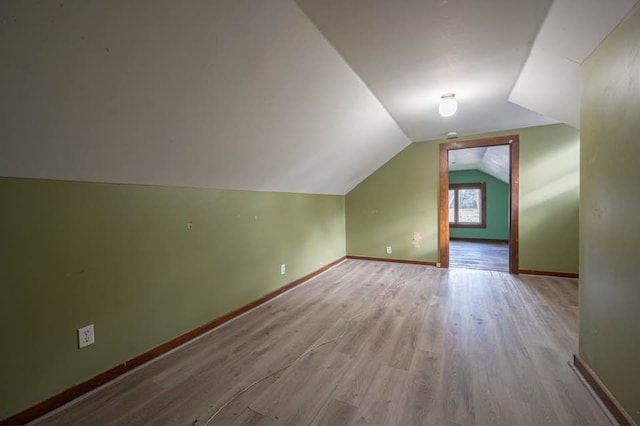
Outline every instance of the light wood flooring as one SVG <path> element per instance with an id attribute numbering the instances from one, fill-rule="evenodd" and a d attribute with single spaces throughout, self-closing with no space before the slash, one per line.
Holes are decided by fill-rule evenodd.
<path id="1" fill-rule="evenodd" d="M 465 269 L 439 269 L 427 266 L 347 260 L 306 284 L 233 321 L 198 340 L 130 374 L 36 424 L 63 425 L 415 425 L 607 425 L 609 421 L 567 364 L 577 347 L 577 280 L 534 276 L 513 276 L 505 273 Z"/>
<path id="2" fill-rule="evenodd" d="M 509 243 L 463 240 L 450 240 L 450 267 L 455 267 L 488 270 L 509 272 Z"/>

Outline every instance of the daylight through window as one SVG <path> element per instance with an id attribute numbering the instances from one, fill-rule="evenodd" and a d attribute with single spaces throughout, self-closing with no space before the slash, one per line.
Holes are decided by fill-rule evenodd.
<path id="1" fill-rule="evenodd" d="M 485 203 L 486 197 L 486 183 L 464 183 L 462 184 L 450 184 L 448 197 L 449 217 L 449 223 L 451 227 L 469 227 L 486 228 L 486 223 L 485 213 L 486 209 Z"/>

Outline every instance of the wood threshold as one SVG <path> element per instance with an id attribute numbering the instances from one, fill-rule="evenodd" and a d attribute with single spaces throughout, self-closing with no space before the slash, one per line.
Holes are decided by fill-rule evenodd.
<path id="1" fill-rule="evenodd" d="M 243 306 L 166 342 L 91 378 L 79 384 L 65 390 L 35 405 L 0 421 L 0 425 L 22 425 L 38 418 L 98 387 L 103 385 L 132 370 L 206 333 L 251 310 L 267 302 L 285 292 L 313 278 L 345 260 L 347 256 L 343 256 L 330 263 Z"/>
<path id="2" fill-rule="evenodd" d="M 347 255 L 347 259 L 363 260 L 388 262 L 395 263 L 414 264 L 428 266 L 432 266 L 436 267 L 437 266 L 436 262 L 409 260 L 400 259 L 384 258 L 368 257 Z"/>
<path id="3" fill-rule="evenodd" d="M 519 272 L 521 274 L 533 275 L 550 276 L 568 278 L 573 278 L 578 279 L 580 274 L 576 273 L 566 273 L 562 272 L 544 271 L 524 269 L 520 269 Z"/>
<path id="4" fill-rule="evenodd" d="M 608 390 L 589 366 L 578 354 L 574 354 L 573 359 L 573 365 L 580 376 L 584 379 L 583 383 L 591 389 L 593 395 L 599 399 L 603 406 L 618 423 L 621 426 L 637 426 L 633 420 L 626 412 L 616 399 Z"/>
<path id="5" fill-rule="evenodd" d="M 519 135 L 512 135 L 486 138 L 482 139 L 462 141 L 444 142 L 440 144 L 439 171 L 439 263 L 441 268 L 449 268 L 449 243 L 450 231 L 448 217 L 448 192 L 449 186 L 448 171 L 448 151 L 453 150 L 478 147 L 505 145 L 510 146 L 510 181 L 509 192 L 510 196 L 509 207 L 509 272 L 516 275 L 519 271 Z"/>

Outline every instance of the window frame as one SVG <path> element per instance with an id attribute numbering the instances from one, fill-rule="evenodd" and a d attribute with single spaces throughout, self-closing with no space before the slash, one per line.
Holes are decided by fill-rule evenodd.
<path id="1" fill-rule="evenodd" d="M 486 228 L 486 182 L 476 182 L 474 183 L 449 183 L 449 191 L 454 190 L 454 211 L 455 221 L 453 222 L 449 221 L 449 228 L 472 228 L 481 229 Z M 480 190 L 481 205 L 480 210 L 480 223 L 462 223 L 458 222 L 458 191 L 461 190 Z"/>

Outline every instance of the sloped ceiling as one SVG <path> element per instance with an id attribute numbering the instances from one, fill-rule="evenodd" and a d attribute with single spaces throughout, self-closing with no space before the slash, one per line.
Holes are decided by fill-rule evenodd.
<path id="1" fill-rule="evenodd" d="M 450 171 L 469 170 L 479 170 L 508 184 L 510 172 L 509 163 L 509 156 L 510 154 L 508 145 L 500 145 L 499 146 L 468 148 L 449 151 L 448 161 Z"/>
<path id="2" fill-rule="evenodd" d="M 556 121 L 509 102 L 508 96 L 526 60 L 532 45 L 551 5 L 551 0 L 524 1 L 500 0 L 467 1 L 459 0 L 396 0 L 296 0 L 303 10 L 368 86 L 413 142 L 443 138 L 448 131 L 455 131 L 461 135 L 555 123 Z M 458 112 L 451 118 L 442 118 L 437 112 L 441 94 L 454 92 L 459 105 Z"/>
<path id="3" fill-rule="evenodd" d="M 539 33 L 527 60 L 509 97 L 510 101 L 578 128 L 580 124 L 579 115 L 580 93 L 580 65 L 595 48 L 612 30 L 632 8 L 637 0 L 555 0 Z"/>
<path id="4" fill-rule="evenodd" d="M 507 100 L 540 31 L 552 4 L 551 0 L 528 1 L 492 0 L 473 2 L 458 0 L 269 0 L 216 0 L 65 1 L 3 0 L 0 5 L 0 175 L 89 181 L 336 194 L 344 194 L 413 141 L 438 139 L 451 129 L 461 135 L 553 123 L 564 118 L 519 97 L 517 101 L 548 116 L 541 115 Z M 438 99 L 445 92 L 455 92 L 459 103 L 458 114 L 446 120 L 437 114 Z M 573 29 L 562 34 L 563 45 L 572 46 L 581 34 Z M 592 7 L 598 0 L 573 5 L 579 9 Z M 538 77 L 534 89 L 545 85 Z"/>
<path id="5" fill-rule="evenodd" d="M 289 0 L 158 1 L 84 1 L 44 2 L 9 0 L 0 2 L 0 79 L 3 83 L 0 104 L 0 175 L 90 181 L 332 194 L 344 194 L 411 142 L 376 98 L 300 10 Z"/>

